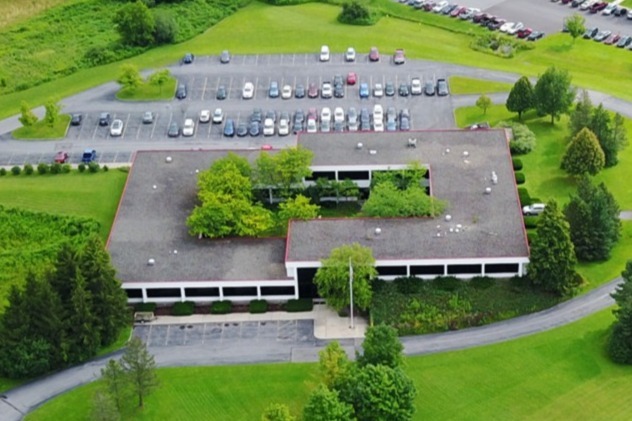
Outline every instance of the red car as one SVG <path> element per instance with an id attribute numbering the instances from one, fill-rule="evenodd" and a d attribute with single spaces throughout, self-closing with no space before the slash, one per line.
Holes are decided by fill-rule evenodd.
<path id="1" fill-rule="evenodd" d="M 467 7 L 463 6 L 459 6 L 461 7 L 456 7 L 450 14 L 451 17 L 457 17 L 463 13 L 467 10 Z"/>
<path id="2" fill-rule="evenodd" d="M 308 97 L 311 98 L 317 98 L 319 95 L 319 90 L 318 86 L 314 83 L 310 83 L 308 89 Z"/>
<path id="3" fill-rule="evenodd" d="M 406 60 L 405 57 L 405 53 L 403 49 L 397 49 L 394 54 L 393 57 L 393 63 L 397 65 L 402 64 L 404 64 Z"/>
<path id="4" fill-rule="evenodd" d="M 63 164 L 66 163 L 69 158 L 69 154 L 67 152 L 63 151 L 58 151 L 60 152 L 57 152 L 54 158 L 54 162 L 57 163 Z"/>
<path id="5" fill-rule="evenodd" d="M 346 80 L 348 85 L 355 85 L 357 81 L 357 74 L 354 72 L 349 72 Z"/>
<path id="6" fill-rule="evenodd" d="M 607 7 L 608 3 L 604 1 L 600 2 L 598 2 L 594 4 L 590 7 L 590 13 L 596 13 L 600 11 L 601 11 Z"/>
<path id="7" fill-rule="evenodd" d="M 371 47 L 369 55 L 369 60 L 373 62 L 379 61 L 380 59 L 379 51 L 378 51 L 377 47 Z"/>
<path id="8" fill-rule="evenodd" d="M 523 39 L 528 37 L 533 31 L 531 28 L 523 28 L 516 33 L 517 37 Z"/>
<path id="9" fill-rule="evenodd" d="M 615 44 L 619 41 L 621 37 L 620 34 L 616 34 L 609 37 L 604 41 L 604 44 L 611 45 Z"/>

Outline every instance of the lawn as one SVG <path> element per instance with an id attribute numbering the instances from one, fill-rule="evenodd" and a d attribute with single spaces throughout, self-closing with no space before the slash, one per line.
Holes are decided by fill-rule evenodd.
<path id="1" fill-rule="evenodd" d="M 604 355 L 603 348 L 608 329 L 613 319 L 609 309 L 562 328 L 504 343 L 455 352 L 407 358 L 405 371 L 413 378 L 418 390 L 416 420 L 597 420 L 627 420 L 632 410 L 632 402 L 628 397 L 632 368 L 613 365 Z M 315 383 L 315 364 L 274 364 L 212 367 L 179 367 L 159 370 L 161 387 L 149 397 L 144 411 L 127 412 L 124 419 L 153 420 L 167 419 L 174 420 L 206 419 L 211 420 L 256 420 L 269 402 L 286 403 L 297 414 Z M 49 401 L 25 418 L 30 421 L 87 419 L 93 394 L 100 384 L 93 383 Z"/>
<path id="2" fill-rule="evenodd" d="M 173 98 L 176 87 L 176 79 L 172 77 L 162 86 L 155 85 L 145 82 L 139 87 L 135 89 L 123 88 L 116 94 L 116 98 L 120 100 L 131 101 L 144 101 L 165 100 L 169 100 Z"/>
<path id="3" fill-rule="evenodd" d="M 498 82 L 487 80 L 470 78 L 459 76 L 453 76 L 449 78 L 450 90 L 452 94 L 485 94 L 501 92 L 509 92 L 513 85 L 508 83 Z"/>
<path id="4" fill-rule="evenodd" d="M 30 127 L 26 127 L 24 126 L 12 132 L 12 136 L 16 139 L 34 139 L 38 140 L 45 139 L 61 139 L 65 137 L 71 117 L 70 115 L 62 114 L 52 127 L 48 123 L 43 120 L 38 121 Z"/>
<path id="5" fill-rule="evenodd" d="M 35 174 L 28 176 L 23 174 L 19 176 L 7 175 L 0 178 L 0 205 L 7 207 L 17 207 L 30 210 L 66 215 L 72 215 L 93 218 L 101 224 L 101 236 L 105 241 L 109 233 L 128 173 L 112 169 L 108 172 L 90 173 L 73 172 L 69 174 L 49 175 L 41 175 Z"/>
<path id="6" fill-rule="evenodd" d="M 0 28 L 3 28 L 11 24 L 31 18 L 41 12 L 63 3 L 69 3 L 73 0 L 55 0 L 33 1 L 0 0 Z"/>

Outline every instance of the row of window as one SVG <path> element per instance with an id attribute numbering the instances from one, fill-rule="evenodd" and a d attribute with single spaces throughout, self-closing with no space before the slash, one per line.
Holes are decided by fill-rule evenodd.
<path id="1" fill-rule="evenodd" d="M 181 288 L 152 288 L 146 290 L 147 298 L 181 298 Z M 185 295 L 187 298 L 208 297 L 219 297 L 219 287 L 204 287 L 202 288 L 185 288 Z M 257 297 L 257 287 L 223 287 L 223 297 L 252 296 Z M 261 287 L 261 296 L 293 296 L 295 292 L 293 287 Z M 142 289 L 126 289 L 127 294 L 129 299 L 143 299 Z"/>
<path id="2" fill-rule="evenodd" d="M 338 180 L 342 181 L 346 179 L 358 181 L 368 181 L 370 178 L 370 171 L 338 171 Z M 314 171 L 311 176 L 304 179 L 307 181 L 315 181 L 320 178 L 331 180 L 336 180 L 336 171 Z M 429 179 L 430 175 L 429 169 L 424 175 L 424 179 Z"/>

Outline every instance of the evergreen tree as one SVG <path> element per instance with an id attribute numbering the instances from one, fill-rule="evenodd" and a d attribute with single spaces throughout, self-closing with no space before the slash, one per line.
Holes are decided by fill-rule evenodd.
<path id="1" fill-rule="evenodd" d="M 621 236 L 621 223 L 619 217 L 619 208 L 614 197 L 603 183 L 597 186 L 593 185 L 588 177 L 583 177 L 578 184 L 577 194 L 573 196 L 564 209 L 564 213 L 570 227 L 571 239 L 574 245 L 576 256 L 581 261 L 602 261 L 608 259 L 612 249 Z"/>
<path id="2" fill-rule="evenodd" d="M 557 202 L 551 200 L 546 206 L 540 217 L 536 232 L 536 237 L 531 245 L 530 262 L 528 268 L 528 275 L 533 284 L 540 286 L 545 290 L 561 295 L 568 295 L 574 292 L 575 288 L 581 283 L 581 278 L 575 271 L 576 258 L 573 244 L 570 237 L 570 227 L 558 207 Z"/>
<path id="3" fill-rule="evenodd" d="M 71 315 L 67 320 L 68 354 L 68 362 L 75 363 L 84 361 L 95 355 L 98 350 L 100 344 L 99 331 L 95 328 L 96 320 L 92 313 L 93 304 L 90 294 L 86 289 L 85 282 L 81 273 L 77 273 L 73 285 L 72 297 L 70 301 L 72 306 L 73 311 Z"/>
<path id="4" fill-rule="evenodd" d="M 534 107 L 534 98 L 533 87 L 527 76 L 523 76 L 515 83 L 510 92 L 506 104 L 507 111 L 518 113 L 519 120 L 522 120 L 522 114 L 530 109 Z"/>
<path id="5" fill-rule="evenodd" d="M 610 114 L 605 109 L 601 103 L 593 111 L 588 127 L 595 135 L 604 154 L 605 161 L 604 165 L 606 168 L 614 166 L 618 161 L 617 155 L 618 151 L 618 147 L 613 137 Z"/>
<path id="6" fill-rule="evenodd" d="M 605 157 L 597 139 L 589 128 L 582 129 L 568 145 L 562 159 L 561 168 L 572 175 L 577 175 L 588 174 L 595 175 L 603 169 L 605 162 Z"/>
<path id="7" fill-rule="evenodd" d="M 612 360 L 618 363 L 625 364 L 632 364 L 632 260 L 628 260 L 626 267 L 622 274 L 623 281 L 612 295 L 618 306 L 613 312 L 616 318 L 608 344 L 608 352 Z"/>
<path id="8" fill-rule="evenodd" d="M 582 129 L 588 127 L 592 118 L 593 106 L 589 95 L 586 90 L 582 90 L 580 98 L 575 105 L 575 107 L 570 114 L 569 125 L 570 139 L 574 138 Z"/>
<path id="9" fill-rule="evenodd" d="M 138 399 L 138 406 L 142 408 L 144 404 L 145 397 L 158 386 L 158 380 L 156 374 L 156 365 L 153 357 L 148 351 L 145 344 L 139 338 L 135 337 L 130 341 L 124 354 L 121 359 L 120 364 L 128 377 L 131 388 Z"/>
<path id="10" fill-rule="evenodd" d="M 61 247 L 56 256 L 54 264 L 54 269 L 48 274 L 47 278 L 52 288 L 58 295 L 66 311 L 64 315 L 66 318 L 70 313 L 71 306 L 70 305 L 73 287 L 73 283 L 76 278 L 78 261 L 75 249 L 71 243 L 65 242 Z"/>

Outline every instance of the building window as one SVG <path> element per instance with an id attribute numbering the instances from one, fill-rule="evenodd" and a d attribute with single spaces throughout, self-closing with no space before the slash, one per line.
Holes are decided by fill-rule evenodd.
<path id="1" fill-rule="evenodd" d="M 293 287 L 261 287 L 261 295 L 264 296 L 286 296 L 290 295 L 293 296 L 295 292 Z"/>
<path id="2" fill-rule="evenodd" d="M 125 289 L 125 293 L 126 292 L 129 299 L 142 299 L 143 297 L 142 293 L 142 289 Z"/>
<path id="3" fill-rule="evenodd" d="M 257 296 L 257 287 L 223 287 L 223 293 L 224 297 L 239 296 Z"/>
<path id="4" fill-rule="evenodd" d="M 410 266 L 410 276 L 424 276 L 429 275 L 433 276 L 440 275 L 444 275 L 444 265 L 419 265 L 415 266 Z"/>
<path id="5" fill-rule="evenodd" d="M 482 264 L 472 264 L 470 265 L 448 265 L 448 275 L 454 275 L 469 274 L 478 275 L 482 274 Z"/>
<path id="6" fill-rule="evenodd" d="M 407 274 L 407 270 L 405 266 L 377 266 L 376 269 L 378 273 L 379 276 L 406 276 Z"/>
<path id="7" fill-rule="evenodd" d="M 185 295 L 188 297 L 219 297 L 219 288 L 215 287 L 210 288 L 185 288 Z"/>
<path id="8" fill-rule="evenodd" d="M 339 171 L 338 174 L 338 180 L 343 181 L 346 179 L 353 180 L 369 180 L 369 171 Z"/>
<path id="9" fill-rule="evenodd" d="M 147 298 L 181 298 L 181 290 L 178 288 L 157 288 L 153 289 L 147 288 Z"/>
<path id="10" fill-rule="evenodd" d="M 485 264 L 485 274 L 504 273 L 519 273 L 519 263 L 508 263 L 506 264 Z"/>
<path id="11" fill-rule="evenodd" d="M 305 178 L 306 181 L 315 181 L 320 178 L 323 178 L 329 180 L 334 180 L 336 179 L 336 175 L 335 171 L 314 171 L 311 176 Z"/>

